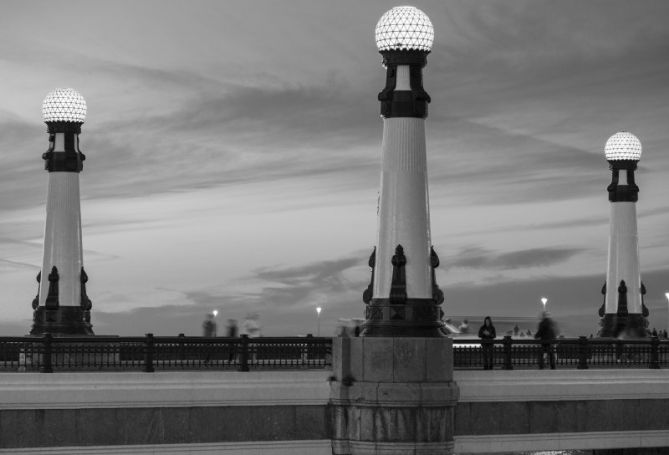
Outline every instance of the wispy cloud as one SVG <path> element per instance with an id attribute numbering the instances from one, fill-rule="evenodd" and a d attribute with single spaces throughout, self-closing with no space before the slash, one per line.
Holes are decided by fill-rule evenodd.
<path id="1" fill-rule="evenodd" d="M 470 248 L 462 251 L 454 257 L 450 258 L 447 267 L 458 267 L 476 269 L 503 270 L 509 270 L 527 268 L 545 267 L 561 263 L 584 251 L 584 250 L 573 248 L 539 248 L 523 250 L 506 253 L 498 253 L 480 248 Z"/>

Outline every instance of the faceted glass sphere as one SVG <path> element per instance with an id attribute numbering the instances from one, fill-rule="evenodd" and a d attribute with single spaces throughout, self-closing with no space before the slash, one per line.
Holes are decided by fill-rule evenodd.
<path id="1" fill-rule="evenodd" d="M 605 154 L 607 161 L 624 160 L 628 160 L 639 161 L 642 151 L 642 145 L 639 139 L 634 135 L 628 132 L 618 132 L 608 139 L 605 146 Z"/>
<path id="2" fill-rule="evenodd" d="M 45 98 L 42 105 L 42 114 L 44 122 L 63 122 L 84 123 L 87 109 L 85 100 L 82 95 L 75 90 L 70 88 L 61 89 L 57 88 L 48 94 Z"/>
<path id="3" fill-rule="evenodd" d="M 375 33 L 376 44 L 379 51 L 400 50 L 409 50 L 430 51 L 434 40 L 434 30 L 431 22 L 428 16 L 421 10 L 412 6 L 397 6 L 388 11 L 381 17 L 376 26 Z"/>

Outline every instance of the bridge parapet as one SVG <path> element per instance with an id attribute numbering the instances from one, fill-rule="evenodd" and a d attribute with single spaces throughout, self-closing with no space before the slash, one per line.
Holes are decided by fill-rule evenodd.
<path id="1" fill-rule="evenodd" d="M 669 446 L 669 374 L 668 370 L 627 369 L 623 370 L 566 370 L 456 371 L 454 377 L 460 387 L 460 398 L 455 411 L 455 452 L 459 454 L 521 452 L 548 450 L 587 449 L 598 450 L 631 448 L 637 450 Z"/>

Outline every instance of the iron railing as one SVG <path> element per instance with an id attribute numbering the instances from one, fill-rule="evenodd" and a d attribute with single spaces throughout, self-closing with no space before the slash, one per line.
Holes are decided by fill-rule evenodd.
<path id="1" fill-rule="evenodd" d="M 148 334 L 143 337 L 55 337 L 48 335 L 41 337 L 0 337 L 0 371 L 36 372 L 73 371 L 112 371 L 217 370 L 242 371 L 269 369 L 326 369 L 332 366 L 332 339 L 323 337 L 272 337 L 250 338 L 243 336 L 239 338 L 213 337 L 161 337 Z M 632 340 L 595 339 L 581 337 L 574 339 L 557 339 L 551 343 L 549 349 L 555 356 L 556 367 L 562 369 L 613 368 L 669 368 L 669 340 L 660 340 L 656 337 Z M 485 351 L 489 351 L 494 369 L 538 369 L 540 356 L 545 356 L 541 341 L 530 339 L 513 339 L 509 336 L 497 340 L 453 339 L 454 368 L 458 370 L 483 369 Z M 551 366 L 547 357 L 544 362 L 547 369 Z"/>
<path id="2" fill-rule="evenodd" d="M 265 369 L 323 369 L 331 367 L 332 338 L 308 337 L 264 337 L 260 338 L 188 337 L 181 335 L 174 337 L 161 337 L 148 334 L 142 337 L 54 337 L 47 335 L 40 337 L 0 337 L 0 371 L 36 372 L 73 371 L 124 371 L 131 370 L 149 372 L 164 370 L 204 370 L 211 369 L 241 371 Z"/>
<path id="3" fill-rule="evenodd" d="M 539 340 L 527 339 L 515 339 L 507 336 L 502 339 L 488 340 L 464 339 L 454 339 L 454 369 L 482 369 L 484 365 L 484 356 L 487 351 L 492 358 L 492 366 L 496 369 L 531 369 L 539 367 L 542 356 L 545 368 L 550 368 L 549 352 L 555 356 L 555 367 L 562 369 L 614 368 L 654 368 L 669 367 L 669 340 L 660 340 L 656 337 L 641 339 L 612 339 L 583 337 L 568 339 L 556 339 L 546 346 Z"/>

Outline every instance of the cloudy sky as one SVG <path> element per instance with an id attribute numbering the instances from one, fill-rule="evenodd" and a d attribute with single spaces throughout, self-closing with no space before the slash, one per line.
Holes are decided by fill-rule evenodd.
<path id="1" fill-rule="evenodd" d="M 87 158 L 81 180 L 84 256 L 97 334 L 200 334 L 204 314 L 217 307 L 223 317 L 243 318 L 248 311 L 258 311 L 266 335 L 292 335 L 316 331 L 315 306 L 322 306 L 322 334 L 331 334 L 338 318 L 363 316 L 361 294 L 370 279 L 366 261 L 375 242 L 382 126 L 377 98 L 385 77 L 372 35 L 378 18 L 396 3 L 380 1 L 57 1 L 3 1 L 0 20 L 0 148 L 4 161 L 0 169 L 0 330 L 3 335 L 23 335 L 29 330 L 42 248 L 47 176 L 41 159 L 48 137 L 41 119 L 41 99 L 55 87 L 74 87 L 86 97 L 89 112 L 80 139 Z M 433 243 L 442 260 L 437 279 L 445 293 L 447 315 L 537 316 L 543 294 L 567 335 L 595 332 L 607 259 L 609 170 L 602 154 L 605 140 L 618 130 L 632 131 L 645 146 L 638 173 L 640 254 L 652 326 L 666 327 L 667 305 L 662 294 L 669 289 L 669 180 L 669 58 L 669 1 L 527 0 L 483 1 L 419 0 L 413 3 L 431 16 L 436 39 L 424 73 L 425 87 L 432 97 L 427 133 Z"/>

